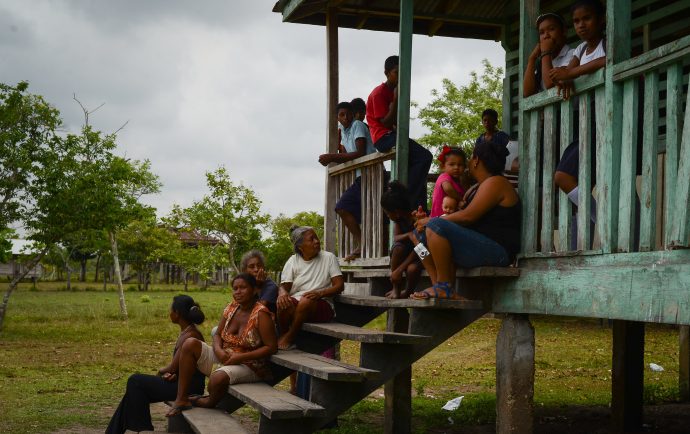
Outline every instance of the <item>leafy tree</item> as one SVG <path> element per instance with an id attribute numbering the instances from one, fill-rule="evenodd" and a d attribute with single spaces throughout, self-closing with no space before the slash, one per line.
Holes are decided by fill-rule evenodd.
<path id="1" fill-rule="evenodd" d="M 228 249 L 221 244 L 202 241 L 193 246 L 180 246 L 174 253 L 174 262 L 179 265 L 184 269 L 184 280 L 185 290 L 187 290 L 188 280 L 190 274 L 198 274 L 200 278 L 204 280 L 204 287 L 215 271 L 219 267 L 227 267 L 229 263 Z"/>
<path id="2" fill-rule="evenodd" d="M 313 211 L 301 212 L 289 217 L 282 214 L 272 220 L 270 225 L 271 235 L 266 241 L 267 270 L 281 271 L 283 266 L 290 256 L 294 253 L 292 244 L 290 240 L 290 228 L 293 226 L 310 226 L 314 227 L 320 239 L 323 239 L 324 217 Z"/>
<path id="3" fill-rule="evenodd" d="M 223 242 L 227 252 L 228 263 L 234 271 L 238 272 L 238 261 L 244 251 L 257 247 L 261 241 L 261 228 L 269 222 L 269 216 L 260 211 L 261 201 L 252 189 L 243 185 L 233 183 L 228 172 L 223 166 L 214 171 L 206 173 L 207 186 L 211 192 L 200 200 L 195 202 L 189 207 L 184 209 L 175 205 L 166 221 L 171 226 L 197 232 L 202 236 L 215 238 Z"/>
<path id="4" fill-rule="evenodd" d="M 484 131 L 481 122 L 481 113 L 488 108 L 493 108 L 498 112 L 500 121 L 502 110 L 502 89 L 504 70 L 500 67 L 493 67 L 485 58 L 482 62 L 483 68 L 481 75 L 474 71 L 469 74 L 471 78 L 469 84 L 459 87 L 447 78 L 443 79 L 441 91 L 433 89 L 431 93 L 433 98 L 431 102 L 419 110 L 419 118 L 424 126 L 429 129 L 430 133 L 420 138 L 419 142 L 432 148 L 439 148 L 445 144 L 452 146 L 462 146 L 466 152 L 470 152 L 477 137 Z"/>
<path id="5" fill-rule="evenodd" d="M 141 195 L 157 192 L 160 186 L 156 176 L 151 173 L 149 162 L 132 161 L 114 155 L 116 134 L 105 135 L 88 124 L 88 112 L 84 110 L 86 121 L 81 133 L 62 136 L 46 134 L 40 153 L 34 155 L 37 159 L 31 168 L 30 182 L 25 186 L 26 196 L 22 203 L 20 218 L 30 237 L 42 249 L 26 265 L 26 272 L 11 281 L 0 308 L 0 329 L 10 296 L 18 283 L 41 259 L 53 245 L 66 242 L 82 231 L 105 231 L 109 234 L 116 272 L 119 277 L 116 232 L 132 220 L 154 211 L 138 202 Z M 126 319 L 127 313 L 121 279 L 118 279 L 121 312 Z"/>
<path id="6" fill-rule="evenodd" d="M 118 235 L 122 254 L 139 274 L 139 285 L 144 281 L 144 290 L 147 290 L 150 282 L 150 273 L 155 270 L 155 265 L 162 260 L 174 260 L 174 252 L 181 248 L 181 244 L 176 234 L 164 227 L 158 226 L 154 220 L 137 220 L 129 223 Z"/>

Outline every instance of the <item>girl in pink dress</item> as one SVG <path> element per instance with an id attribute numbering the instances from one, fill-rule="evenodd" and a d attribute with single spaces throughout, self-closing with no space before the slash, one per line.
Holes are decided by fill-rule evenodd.
<path id="1" fill-rule="evenodd" d="M 461 149 L 444 146 L 442 151 L 438 158 L 442 172 L 436 181 L 432 197 L 432 207 L 430 217 L 437 217 L 444 214 L 443 205 L 444 197 L 449 196 L 460 202 L 466 190 L 461 186 L 460 179 L 466 168 L 466 157 L 464 153 Z"/>

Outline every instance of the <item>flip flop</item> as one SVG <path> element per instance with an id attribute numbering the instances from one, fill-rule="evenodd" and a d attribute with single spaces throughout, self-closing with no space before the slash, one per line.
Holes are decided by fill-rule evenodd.
<path id="1" fill-rule="evenodd" d="M 172 408 L 166 413 L 166 417 L 174 417 L 179 415 L 184 411 L 190 410 L 194 408 L 192 405 L 182 405 L 180 406 L 172 406 Z"/>
<path id="2" fill-rule="evenodd" d="M 438 282 L 432 286 L 422 291 L 413 293 L 410 297 L 411 298 L 419 300 L 424 300 L 433 298 L 442 299 L 458 299 L 458 296 L 456 295 L 451 287 L 450 282 Z"/>
<path id="3" fill-rule="evenodd" d="M 196 406 L 197 401 L 202 398 L 208 398 L 209 396 L 210 395 L 205 395 L 193 394 L 195 395 L 190 395 L 188 398 L 192 404 L 192 406 Z"/>

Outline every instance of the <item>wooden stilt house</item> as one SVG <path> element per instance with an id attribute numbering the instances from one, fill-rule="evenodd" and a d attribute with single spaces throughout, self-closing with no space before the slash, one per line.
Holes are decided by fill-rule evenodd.
<path id="1" fill-rule="evenodd" d="M 261 411 L 260 432 L 312 432 L 386 383 L 386 433 L 410 433 L 410 367 L 416 360 L 489 311 L 506 315 L 496 342 L 497 433 L 531 433 L 533 428 L 534 334 L 529 314 L 613 319 L 612 390 L 612 430 L 634 430 L 641 427 L 645 323 L 680 324 L 680 388 L 683 399 L 689 399 L 690 349 L 690 118 L 688 87 L 690 64 L 690 0 L 606 0 L 606 68 L 574 82 L 579 98 L 563 101 L 553 89 L 523 99 L 521 89 L 526 60 L 537 41 L 536 18 L 542 12 L 558 12 L 569 18 L 570 0 L 279 0 L 274 7 L 285 22 L 326 26 L 328 108 L 338 103 L 338 27 L 400 33 L 398 144 L 390 154 L 375 154 L 329 168 L 326 178 L 326 249 L 343 255 L 351 241 L 339 225 L 333 210 L 335 202 L 360 168 L 363 181 L 363 258 L 347 269 L 347 293 L 336 301 L 336 324 L 306 324 L 298 342 L 299 352 L 281 352 L 272 359 L 280 380 L 292 369 L 313 375 L 310 400 L 279 404 L 267 388 L 249 385 L 231 386 L 231 409 L 248 402 Z M 520 268 L 458 270 L 457 287 L 473 301 L 419 300 L 389 300 L 379 297 L 388 283 L 386 235 L 379 203 L 383 178 L 380 161 L 392 160 L 393 177 L 405 181 L 409 111 L 413 34 L 495 40 L 506 49 L 502 128 L 518 138 L 520 146 L 519 192 L 524 206 Z M 573 138 L 575 124 L 581 137 L 579 191 L 593 190 L 596 197 L 596 224 L 590 219 L 591 203 L 587 194 L 581 194 L 577 214 L 564 194 L 554 189 L 553 176 L 556 160 Z M 349 366 L 313 355 L 344 338 L 361 342 L 360 366 Z M 328 152 L 335 152 L 338 144 L 335 110 L 328 109 Z M 370 320 L 387 311 L 389 331 L 380 332 L 359 328 Z M 596 153 L 596 178 L 590 178 L 590 153 Z M 573 30 L 568 30 L 569 43 L 577 43 Z"/>

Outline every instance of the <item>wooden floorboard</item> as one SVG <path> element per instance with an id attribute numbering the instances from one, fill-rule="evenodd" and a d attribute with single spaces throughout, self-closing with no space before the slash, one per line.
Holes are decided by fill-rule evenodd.
<path id="1" fill-rule="evenodd" d="M 496 277 L 516 277 L 520 276 L 520 269 L 515 267 L 475 267 L 477 268 L 457 269 L 456 276 L 460 278 Z M 386 268 L 378 268 L 376 269 L 370 269 L 352 270 L 351 272 L 354 278 L 381 278 L 390 277 L 390 269 Z M 423 275 L 428 275 L 424 270 Z"/>
<path id="2" fill-rule="evenodd" d="M 316 354 L 309 353 L 297 350 L 281 351 L 271 357 L 271 361 L 276 364 L 319 378 L 330 381 L 348 381 L 355 382 L 373 378 L 378 375 L 378 371 L 359 367 L 346 364 L 337 360 L 329 359 Z"/>
<path id="3" fill-rule="evenodd" d="M 318 405 L 302 399 L 285 391 L 278 390 L 264 383 L 245 383 L 232 385 L 228 386 L 228 393 L 246 403 L 256 409 L 262 414 L 270 419 L 288 419 L 306 417 L 324 417 L 326 413 L 325 409 Z"/>
<path id="4" fill-rule="evenodd" d="M 364 295 L 342 294 L 334 299 L 340 303 L 358 306 L 365 306 L 385 308 L 419 308 L 442 309 L 483 309 L 483 302 L 480 300 L 453 300 L 433 298 L 420 300 L 407 298 L 403 299 L 390 299 L 385 297 Z"/>
<path id="5" fill-rule="evenodd" d="M 305 323 L 302 328 L 303 331 L 329 336 L 341 339 L 370 343 L 410 344 L 420 343 L 429 338 L 427 336 L 413 335 L 401 333 L 386 332 L 375 330 L 362 328 L 339 323 Z"/>

